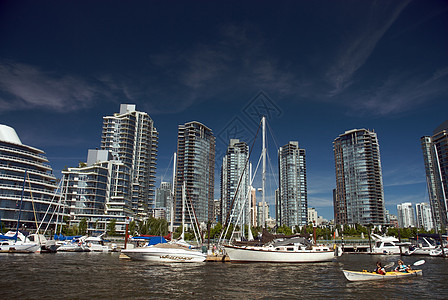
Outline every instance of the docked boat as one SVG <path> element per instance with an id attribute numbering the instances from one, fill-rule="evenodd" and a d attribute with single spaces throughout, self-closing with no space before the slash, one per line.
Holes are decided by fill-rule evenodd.
<path id="1" fill-rule="evenodd" d="M 188 248 L 178 243 L 173 242 L 171 243 L 161 243 L 153 245 L 131 249 L 122 250 L 122 253 L 135 260 L 155 261 L 160 262 L 204 262 L 206 258 L 206 255 L 199 251 Z"/>
<path id="2" fill-rule="evenodd" d="M 372 234 L 371 236 L 375 239 L 375 243 L 373 248 L 371 254 L 399 254 L 403 253 L 408 249 L 411 244 L 408 242 L 403 243 L 401 242 L 396 238 L 391 236 L 380 236 L 376 234 Z"/>
<path id="3" fill-rule="evenodd" d="M 20 231 L 9 231 L 4 235 L 0 235 L 0 253 L 35 253 L 40 251 L 41 244 L 30 241 L 24 233 L 24 232 Z"/>
<path id="4" fill-rule="evenodd" d="M 113 249 L 106 245 L 104 239 L 101 237 L 104 235 L 99 235 L 101 236 L 91 237 L 87 237 L 84 241 L 86 246 L 88 247 L 91 252 L 111 252 Z"/>
<path id="5" fill-rule="evenodd" d="M 341 254 L 339 248 L 333 248 L 323 245 L 312 245 L 303 238 L 293 238 L 262 246 L 246 246 L 224 245 L 225 251 L 231 262 L 260 262 L 283 263 L 294 263 L 317 262 L 321 262 L 332 261 L 337 256 Z"/>
<path id="6" fill-rule="evenodd" d="M 41 247 L 40 252 L 43 253 L 55 253 L 57 249 L 58 245 L 57 245 L 55 240 L 48 240 L 43 234 L 39 234 L 35 233 L 34 234 L 30 234 L 27 238 L 32 242 L 40 244 Z"/>
<path id="7" fill-rule="evenodd" d="M 60 246 L 57 248 L 57 252 L 90 252 L 90 248 L 86 245 L 85 240 L 88 236 L 74 236 L 72 237 L 65 237 L 65 239 L 61 241 L 61 240 L 58 242 Z"/>
<path id="8" fill-rule="evenodd" d="M 436 242 L 431 236 L 433 235 L 427 234 L 421 234 L 417 238 L 411 239 L 414 241 L 413 242 L 405 252 L 404 254 L 407 255 L 430 255 L 432 251 L 436 249 L 437 247 Z"/>
<path id="9" fill-rule="evenodd" d="M 422 270 L 410 270 L 406 272 L 398 272 L 396 271 L 388 272 L 384 275 L 378 274 L 374 272 L 361 271 L 356 271 L 342 270 L 347 280 L 352 281 L 358 281 L 381 280 L 386 280 L 403 278 L 408 277 L 422 276 Z"/>
<path id="10" fill-rule="evenodd" d="M 443 257 L 448 257 L 448 247 L 444 247 L 443 251 L 440 245 L 436 248 L 431 250 L 429 253 L 430 256 L 433 256 L 438 257 L 436 256 Z"/>

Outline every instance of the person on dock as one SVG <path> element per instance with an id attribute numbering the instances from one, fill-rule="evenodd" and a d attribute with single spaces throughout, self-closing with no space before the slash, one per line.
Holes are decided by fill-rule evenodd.
<path id="1" fill-rule="evenodd" d="M 407 272 L 412 269 L 411 268 L 411 267 L 404 264 L 405 263 L 401 260 L 398 260 L 398 265 L 395 269 L 396 272 Z"/>
<path id="2" fill-rule="evenodd" d="M 386 270 L 385 269 L 382 265 L 380 261 L 379 260 L 376 264 L 376 269 L 373 271 L 378 274 L 384 275 L 386 274 Z"/>

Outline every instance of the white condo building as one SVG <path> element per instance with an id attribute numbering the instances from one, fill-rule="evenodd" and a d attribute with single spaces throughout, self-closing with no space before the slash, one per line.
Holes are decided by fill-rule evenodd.
<path id="1" fill-rule="evenodd" d="M 131 181 L 131 168 L 120 161 L 114 159 L 109 151 L 105 150 L 88 150 L 87 164 L 82 164 L 76 168 L 70 168 L 62 171 L 63 175 L 63 180 L 64 198 L 71 218 L 70 225 L 77 224 L 83 219 L 86 219 L 88 233 L 98 232 L 105 232 L 108 221 L 116 220 L 116 231 L 124 234 L 126 218 L 133 216 L 132 206 Z"/>
<path id="2" fill-rule="evenodd" d="M 407 202 L 409 203 L 404 203 L 397 205 L 397 215 L 398 223 L 399 227 L 403 228 L 414 227 L 416 226 L 414 209 L 413 208 L 412 203 Z"/>
<path id="3" fill-rule="evenodd" d="M 415 205 L 416 210 L 415 208 L 417 223 L 417 227 L 419 228 L 423 228 L 428 231 L 434 228 L 434 225 L 432 217 L 432 213 L 431 209 L 430 204 L 426 203 L 419 203 Z"/>
<path id="4" fill-rule="evenodd" d="M 308 223 L 310 223 L 318 225 L 318 214 L 315 208 L 308 208 Z"/>
<path id="5" fill-rule="evenodd" d="M 4 226 L 11 228 L 16 228 L 19 215 L 20 205 L 22 209 L 20 218 L 21 224 L 21 228 L 36 228 L 43 220 L 43 229 L 49 224 L 55 224 L 56 220 L 54 213 L 58 213 L 60 205 L 61 192 L 56 183 L 57 182 L 44 151 L 30 146 L 24 145 L 13 128 L 5 125 L 0 125 L 0 219 Z M 59 220 L 61 220 L 62 208 L 60 211 Z M 23 201 L 21 201 L 22 197 L 23 192 Z"/>
<path id="6" fill-rule="evenodd" d="M 155 178 L 158 143 L 158 134 L 153 121 L 147 113 L 137 111 L 135 105 L 127 104 L 121 104 L 119 113 L 116 113 L 112 116 L 107 116 L 103 117 L 103 129 L 102 134 L 101 149 L 110 151 L 114 159 L 122 162 L 132 170 L 131 179 L 132 209 L 136 218 L 141 220 L 146 218 L 152 214 L 155 207 Z"/>

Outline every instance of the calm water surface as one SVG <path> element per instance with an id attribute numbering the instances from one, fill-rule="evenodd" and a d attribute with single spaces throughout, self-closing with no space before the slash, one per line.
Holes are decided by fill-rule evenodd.
<path id="1" fill-rule="evenodd" d="M 380 282 L 368 282 L 352 283 L 347 281 L 341 271 L 343 269 L 358 270 L 374 268 L 376 261 L 380 259 L 385 263 L 398 260 L 399 256 L 343 255 L 334 262 L 310 264 L 268 264 L 262 263 L 248 264 L 226 263 L 176 264 L 157 264 L 146 262 L 120 260 L 117 253 L 110 254 L 96 253 L 59 253 L 55 254 L 16 255 L 4 254 L 0 255 L 0 299 L 81 299 L 90 298 L 113 299 L 179 298 L 214 299 L 273 299 L 277 298 L 300 299 L 304 298 L 355 299 L 387 299 L 391 298 L 410 299 L 448 299 L 448 259 L 427 257 L 404 257 L 405 263 L 411 263 L 424 258 L 427 263 L 419 267 L 423 270 L 423 277 Z"/>

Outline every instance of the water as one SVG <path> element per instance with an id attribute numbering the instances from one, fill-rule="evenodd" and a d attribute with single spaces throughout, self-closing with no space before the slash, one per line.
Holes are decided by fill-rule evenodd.
<path id="1" fill-rule="evenodd" d="M 109 254 L 99 253 L 59 253 L 55 254 L 15 255 L 6 254 L 0 255 L 0 299 L 83 299 L 87 298 L 114 299 L 180 298 L 185 299 L 242 299 L 319 298 L 341 299 L 378 298 L 417 298 L 448 299 L 448 259 L 428 257 L 404 257 L 405 263 L 411 263 L 424 258 L 427 262 L 420 267 L 423 271 L 423 277 L 386 281 L 348 282 L 342 273 L 342 269 L 358 270 L 374 268 L 376 260 L 381 260 L 385 264 L 391 261 L 398 261 L 398 256 L 343 255 L 334 262 L 303 264 L 267 264 L 263 263 L 245 264 L 230 263 L 168 264 L 122 260 L 118 258 L 118 253 Z"/>

